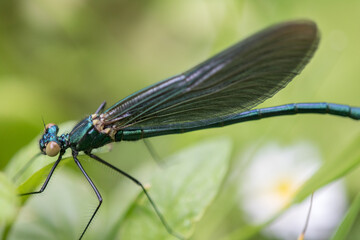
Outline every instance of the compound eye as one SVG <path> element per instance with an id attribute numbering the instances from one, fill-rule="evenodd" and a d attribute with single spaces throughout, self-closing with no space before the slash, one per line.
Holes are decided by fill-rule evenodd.
<path id="1" fill-rule="evenodd" d="M 49 142 L 46 146 L 46 150 L 45 151 L 46 155 L 47 155 L 51 157 L 56 156 L 60 151 L 60 147 L 58 143 L 54 141 Z"/>
<path id="2" fill-rule="evenodd" d="M 50 128 L 56 124 L 52 123 L 48 123 L 45 127 L 46 130 Z"/>

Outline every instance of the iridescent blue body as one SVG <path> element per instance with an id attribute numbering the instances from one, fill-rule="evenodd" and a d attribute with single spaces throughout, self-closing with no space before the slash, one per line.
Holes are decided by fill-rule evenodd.
<path id="1" fill-rule="evenodd" d="M 69 146 L 77 151 L 89 151 L 95 148 L 101 147 L 102 146 L 111 142 L 112 140 L 108 135 L 97 131 L 94 127 L 91 115 L 78 123 L 70 133 L 69 136 Z"/>
<path id="2" fill-rule="evenodd" d="M 221 127 L 241 122 L 257 120 L 277 116 L 311 113 L 324 114 L 328 114 L 352 118 L 356 120 L 360 119 L 360 107 L 352 107 L 345 105 L 329 103 L 298 103 L 296 104 L 289 104 L 273 107 L 252 110 L 233 115 L 229 115 L 227 118 L 217 122 L 211 121 L 211 124 L 206 124 L 195 127 L 166 129 L 159 130 L 153 129 L 139 129 L 130 127 L 123 130 L 119 130 L 115 135 L 115 139 L 113 139 L 107 134 L 99 132 L 93 124 L 92 116 L 87 117 L 77 124 L 69 134 L 62 134 L 61 136 L 57 136 L 58 129 L 56 125 L 49 129 L 48 133 L 44 135 L 40 142 L 40 146 L 43 148 L 49 141 L 58 141 L 64 149 L 65 148 L 69 147 L 77 151 L 91 151 L 91 150 L 105 145 L 111 142 L 128 141 L 134 141 L 146 138 L 157 136 L 182 133 L 204 129 Z"/>
<path id="3" fill-rule="evenodd" d="M 92 187 L 99 200 L 99 204 L 80 237 L 82 237 L 102 203 L 102 197 L 92 181 L 83 168 L 77 156 L 81 150 L 90 157 L 124 175 L 142 188 L 157 214 L 169 233 L 180 239 L 184 238 L 171 229 L 141 183 L 133 177 L 90 152 L 111 142 L 128 141 L 134 141 L 146 138 L 170 134 L 176 134 L 203 129 L 221 127 L 241 122 L 257 120 L 264 118 L 287 115 L 311 113 L 336 115 L 360 120 L 360 108 L 330 103 L 298 103 L 251 110 L 262 102 L 271 97 L 288 84 L 295 76 L 299 74 L 312 57 L 318 45 L 319 35 L 316 24 L 310 21 L 294 21 L 275 25 L 257 33 L 225 50 L 187 71 L 143 89 L 119 101 L 105 111 L 105 102 L 98 108 L 96 112 L 79 122 L 70 133 L 57 136 L 59 128 L 53 124 L 48 124 L 39 143 L 41 152 L 46 155 L 53 156 L 59 155 L 40 191 L 28 193 L 23 195 L 38 193 L 43 191 L 66 150 L 71 149 L 74 160 Z"/>
<path id="4" fill-rule="evenodd" d="M 60 147 L 60 149 L 64 149 L 68 148 L 69 138 L 69 134 L 67 133 L 57 136 L 59 129 L 57 125 L 51 124 L 52 125 L 48 127 L 46 132 L 43 135 L 39 142 L 39 146 L 41 151 L 44 152 L 49 142 L 56 142 Z"/>
<path id="5" fill-rule="evenodd" d="M 41 149 L 44 149 L 47 143 L 53 141 L 58 142 L 62 149 L 70 148 L 77 151 L 86 151 L 90 152 L 93 149 L 98 148 L 114 141 L 135 141 L 145 138 L 170 134 L 175 134 L 188 132 L 203 129 L 220 127 L 241 122 L 256 120 L 275 116 L 301 114 L 308 113 L 331 114 L 351 118 L 356 120 L 360 120 L 360 108 L 337 104 L 327 103 L 300 103 L 296 104 L 290 104 L 260 109 L 256 109 L 244 112 L 234 115 L 227 116 L 229 117 L 218 122 L 211 121 L 211 124 L 206 124 L 195 127 L 176 129 L 165 129 L 161 130 L 151 129 L 141 129 L 131 128 L 117 131 L 115 135 L 115 139 L 113 139 L 107 134 L 99 132 L 93 124 L 92 116 L 87 117 L 77 124 L 71 132 L 67 134 L 57 135 L 59 128 L 55 125 L 53 125 L 42 138 L 39 143 Z"/>

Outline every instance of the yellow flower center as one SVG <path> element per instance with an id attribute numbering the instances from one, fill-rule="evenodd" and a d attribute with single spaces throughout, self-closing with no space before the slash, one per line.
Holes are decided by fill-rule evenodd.
<path id="1" fill-rule="evenodd" d="M 275 184 L 275 188 L 274 189 L 275 193 L 282 198 L 282 200 L 286 203 L 291 200 L 294 196 L 297 189 L 296 188 L 294 182 L 290 179 L 282 179 Z"/>

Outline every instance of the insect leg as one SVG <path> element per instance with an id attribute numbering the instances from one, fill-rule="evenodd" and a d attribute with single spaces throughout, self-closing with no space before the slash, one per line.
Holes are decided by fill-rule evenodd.
<path id="1" fill-rule="evenodd" d="M 128 178 L 136 184 L 141 187 L 142 190 L 148 199 L 153 208 L 164 226 L 168 232 L 170 234 L 179 239 L 183 240 L 185 238 L 179 234 L 172 229 L 163 216 L 158 208 L 141 182 L 127 173 L 107 162 L 95 155 L 88 152 L 85 152 L 87 155 L 101 163 L 107 166 Z"/>
<path id="2" fill-rule="evenodd" d="M 53 174 L 53 173 L 61 160 L 64 153 L 65 152 L 61 152 L 58 158 L 52 167 L 47 177 L 40 190 L 39 191 L 35 191 L 26 193 L 19 194 L 19 196 L 24 196 L 29 195 L 42 193 L 44 191 L 48 184 Z"/>
<path id="3" fill-rule="evenodd" d="M 82 238 L 89 226 L 95 216 L 101 205 L 103 200 L 102 199 L 100 192 L 98 190 L 95 185 L 86 172 L 77 158 L 77 152 L 74 151 L 72 152 L 75 163 L 76 163 L 81 171 L 84 175 L 96 194 L 99 201 L 99 203 L 97 207 L 91 217 L 85 228 L 82 233 L 79 239 L 79 240 L 82 239 Z"/>
<path id="4" fill-rule="evenodd" d="M 149 140 L 145 138 L 143 138 L 143 141 L 146 147 L 154 161 L 161 167 L 165 166 L 164 165 L 164 164 L 161 160 L 160 156 L 158 154 L 155 150 L 155 149 Z"/>
<path id="5" fill-rule="evenodd" d="M 95 114 L 99 114 L 97 113 L 103 112 L 104 109 L 106 105 L 106 101 L 102 102 L 102 103 L 98 108 L 95 113 Z"/>

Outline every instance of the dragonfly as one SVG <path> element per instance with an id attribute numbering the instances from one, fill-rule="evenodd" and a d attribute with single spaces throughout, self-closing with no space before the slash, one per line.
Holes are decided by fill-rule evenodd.
<path id="1" fill-rule="evenodd" d="M 105 109 L 106 102 L 102 103 L 95 112 L 82 120 L 73 128 L 71 132 L 58 135 L 59 127 L 55 124 L 47 124 L 39 143 L 41 154 L 57 158 L 39 191 L 19 194 L 23 196 L 43 193 L 46 188 L 54 172 L 67 149 L 71 150 L 74 161 L 93 189 L 98 199 L 98 204 L 82 232 L 79 239 L 83 237 L 103 202 L 102 196 L 94 183 L 86 172 L 78 158 L 78 154 L 82 152 L 94 160 L 112 169 L 128 178 L 140 187 L 157 215 L 168 232 L 179 239 L 185 239 L 182 235 L 176 232 L 167 221 L 142 183 L 131 175 L 92 153 L 92 150 L 113 142 L 132 141 L 170 134 L 178 134 L 202 129 L 215 128 L 242 122 L 278 116 L 300 114 L 329 114 L 360 120 L 360 107 L 353 107 L 346 105 L 323 102 L 311 103 L 296 103 L 257 109 L 253 108 L 272 96 L 287 85 L 294 77 L 298 75 L 312 58 L 319 44 L 319 31 L 316 24 L 310 20 L 296 20 L 276 24 L 254 34 L 219 53 L 189 70 L 147 87 L 119 101 L 109 108 Z"/>

